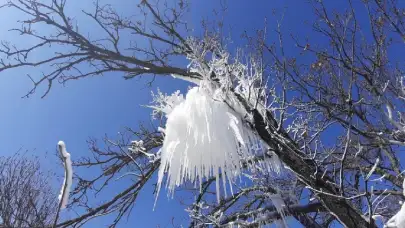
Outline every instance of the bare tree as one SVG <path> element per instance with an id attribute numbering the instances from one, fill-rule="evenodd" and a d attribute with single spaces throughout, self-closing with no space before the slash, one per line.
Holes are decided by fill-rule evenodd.
<path id="1" fill-rule="evenodd" d="M 214 86 L 225 89 L 230 96 L 234 96 L 252 118 L 244 120 L 268 147 L 269 151 L 253 160 L 264 159 L 275 154 L 292 172 L 279 180 L 264 173 L 256 175 L 250 186 L 237 186 L 238 191 L 218 203 L 210 198 L 212 180 L 206 180 L 200 189 L 191 190 L 198 197 L 189 207 L 191 218 L 190 227 L 218 226 L 236 224 L 253 227 L 275 221 L 281 217 L 269 197 L 279 192 L 271 186 L 288 187 L 291 180 L 298 179 L 295 186 L 282 192 L 290 196 L 283 196 L 286 203 L 284 212 L 309 227 L 326 227 L 335 222 L 348 227 L 375 227 L 375 215 L 389 217 L 399 209 L 398 200 L 404 197 L 401 190 L 403 181 L 398 153 L 402 152 L 405 144 L 405 127 L 404 114 L 405 88 L 403 63 L 389 57 L 390 49 L 403 47 L 405 32 L 404 9 L 399 8 L 395 0 L 375 0 L 363 1 L 367 14 L 358 14 L 349 0 L 344 10 L 329 9 L 319 0 L 310 2 L 317 19 L 313 24 L 314 33 L 327 39 L 326 45 L 311 43 L 311 40 L 293 36 L 294 45 L 302 52 L 300 56 L 288 56 L 284 49 L 286 42 L 280 23 L 276 32 L 279 40 L 278 44 L 266 43 L 266 29 L 245 35 L 249 45 L 244 55 L 250 61 L 244 62 L 237 58 L 231 58 L 222 45 L 224 41 L 215 30 L 207 28 L 203 37 L 192 37 L 182 17 L 187 11 L 187 4 L 181 0 L 176 4 L 155 4 L 143 0 L 139 5 L 141 17 L 123 17 L 109 5 L 96 4 L 91 12 L 83 12 L 105 32 L 105 37 L 90 39 L 80 31 L 77 22 L 65 13 L 66 0 L 54 0 L 47 2 L 28 0 L 14 0 L 4 5 L 18 10 L 26 15 L 27 19 L 21 21 L 21 27 L 14 30 L 22 36 L 36 38 L 39 43 L 27 48 L 20 48 L 4 41 L 0 50 L 6 57 L 1 60 L 0 70 L 24 67 L 48 66 L 50 70 L 37 77 L 30 75 L 35 87 L 26 95 L 31 95 L 40 84 L 48 84 L 44 96 L 49 92 L 54 81 L 64 82 L 110 72 L 122 72 L 127 80 L 145 74 L 153 79 L 156 75 L 172 75 L 191 82 L 208 79 Z M 86 208 L 87 212 L 76 218 L 59 223 L 58 227 L 79 226 L 91 219 L 105 214 L 116 213 L 112 226 L 116 225 L 124 215 L 130 212 L 141 190 L 159 166 L 160 161 L 155 151 L 162 146 L 164 136 L 154 125 L 135 132 L 130 129 L 117 140 L 105 139 L 103 148 L 94 140 L 89 141 L 92 156 L 76 162 L 76 166 L 100 168 L 99 175 L 90 180 L 77 176 L 78 184 L 73 193 L 73 204 Z M 125 175 L 133 178 L 132 184 L 105 202 L 95 205 L 88 201 L 89 194 L 102 192 L 110 182 Z M 251 88 L 265 95 L 258 97 L 246 97 L 234 86 L 240 76 L 236 74 L 242 63 L 254 72 Z M 34 62 L 30 57 L 31 53 L 49 46 L 54 47 L 63 46 L 70 48 Z M 206 73 L 205 75 L 180 65 L 175 61 L 180 55 L 197 65 Z M 122 42 L 121 34 L 131 35 L 134 40 L 142 38 L 148 41 L 148 46 Z M 51 34 L 31 29 L 38 24 L 47 25 Z M 212 64 L 212 59 L 225 60 L 219 72 Z M 370 27 L 360 27 L 359 18 L 365 15 Z M 308 59 L 317 59 L 309 64 Z"/>
<path id="2" fill-rule="evenodd" d="M 0 217 L 1 227 L 19 228 L 22 227 L 50 227 L 56 214 L 57 206 L 57 197 L 51 186 L 49 175 L 41 171 L 39 161 L 35 158 L 30 159 L 17 154 L 11 157 L 0 157 Z"/>

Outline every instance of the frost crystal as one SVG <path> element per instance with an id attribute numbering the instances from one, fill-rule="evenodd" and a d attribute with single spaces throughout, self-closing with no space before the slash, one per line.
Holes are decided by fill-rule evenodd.
<path id="1" fill-rule="evenodd" d="M 184 101 L 183 95 L 182 94 L 181 95 L 179 90 L 178 90 L 171 95 L 167 96 L 169 95 L 163 94 L 159 89 L 156 95 L 152 91 L 152 94 L 154 106 L 147 106 L 153 109 L 152 117 L 156 118 L 162 114 L 163 113 L 167 115 L 174 109 L 174 107 Z"/>

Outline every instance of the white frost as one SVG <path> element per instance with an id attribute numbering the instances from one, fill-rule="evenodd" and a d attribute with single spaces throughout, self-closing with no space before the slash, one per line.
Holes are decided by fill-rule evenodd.
<path id="1" fill-rule="evenodd" d="M 71 160 L 70 155 L 71 154 L 66 151 L 66 146 L 64 142 L 59 140 L 58 145 L 59 151 L 63 159 L 65 171 L 65 176 L 64 180 L 60 194 L 58 198 L 61 203 L 61 209 L 62 209 L 66 208 L 67 202 L 68 204 L 69 195 L 72 184 L 72 179 L 73 173 L 72 164 Z"/>
<path id="2" fill-rule="evenodd" d="M 182 94 L 181 95 L 179 90 L 178 90 L 171 95 L 169 95 L 162 93 L 159 89 L 155 95 L 152 91 L 152 94 L 154 106 L 146 106 L 152 108 L 153 110 L 152 117 L 156 118 L 161 115 L 159 114 L 165 113 L 167 116 L 176 106 L 184 101 L 184 98 Z"/>

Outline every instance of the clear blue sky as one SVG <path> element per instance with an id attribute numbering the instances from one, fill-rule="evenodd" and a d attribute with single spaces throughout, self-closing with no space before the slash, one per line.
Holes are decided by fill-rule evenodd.
<path id="1" fill-rule="evenodd" d="M 127 126 L 135 128 L 140 121 L 149 121 L 151 109 L 139 106 L 150 103 L 150 91 L 141 80 L 124 80 L 121 73 L 115 73 L 100 77 L 96 77 L 67 83 L 65 87 L 55 84 L 50 94 L 44 99 L 39 98 L 42 94 L 40 90 L 28 99 L 21 98 L 31 87 L 30 80 L 24 76 L 28 73 L 38 72 L 38 69 L 25 68 L 6 72 L 0 72 L 0 155 L 11 155 L 22 146 L 43 158 L 46 168 L 53 169 L 62 176 L 63 172 L 54 154 L 58 140 L 64 140 L 73 159 L 88 154 L 86 140 L 90 137 L 102 138 L 105 134 L 113 136 Z M 276 36 L 272 30 L 275 26 L 275 19 L 280 19 L 280 15 L 272 17 L 272 10 L 276 8 L 279 13 L 285 9 L 285 15 L 282 28 L 286 36 L 292 33 L 302 36 L 311 36 L 311 28 L 305 24 L 305 20 L 312 20 L 314 16 L 309 6 L 303 0 L 293 0 L 289 1 L 277 0 L 270 1 L 266 0 L 256 1 L 233 0 L 228 2 L 228 11 L 226 15 L 225 26 L 231 28 L 230 34 L 234 42 L 230 48 L 243 44 L 239 35 L 245 30 L 252 34 L 255 30 L 263 27 L 265 17 L 267 17 L 269 40 L 275 40 Z M 174 199 L 169 201 L 163 192 L 160 197 L 156 211 L 152 211 L 154 197 L 149 186 L 140 196 L 139 200 L 127 222 L 123 221 L 119 227 L 170 227 L 172 217 L 176 217 L 175 224 L 179 224 L 183 217 L 187 217 L 183 207 Z M 218 0 L 191 1 L 190 23 L 199 35 L 199 21 L 203 18 L 210 18 L 212 14 L 212 9 L 218 7 Z M 14 43 L 23 45 L 33 41 L 20 39 L 16 33 L 5 32 L 21 16 L 11 12 L 7 9 L 2 9 L 0 15 L 0 22 L 8 21 L 0 26 L 0 39 L 13 41 Z M 152 91 L 159 87 L 166 92 L 172 92 L 179 88 L 183 90 L 187 87 L 185 83 L 167 77 L 157 79 L 153 86 Z M 123 0 L 119 3 L 115 3 L 118 10 L 129 14 L 136 12 L 138 1 L 130 0 Z M 77 1 L 67 1 L 70 6 L 70 11 L 78 18 L 82 17 L 78 10 Z M 103 218 L 92 223 L 87 227 L 102 227 L 106 224 Z M 80 8 L 90 9 L 92 0 L 80 1 Z M 79 22 L 79 26 L 91 30 L 91 26 Z M 98 31 L 91 32 L 91 36 L 97 37 Z M 44 53 L 36 53 L 37 57 L 41 58 Z M 287 46 L 288 51 L 292 50 L 293 46 Z M 114 192 L 113 187 L 109 191 Z M 50 154 L 45 158 L 46 153 Z"/>

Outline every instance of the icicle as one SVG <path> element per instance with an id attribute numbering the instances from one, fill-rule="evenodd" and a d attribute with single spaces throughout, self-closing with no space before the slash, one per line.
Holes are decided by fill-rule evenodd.
<path id="1" fill-rule="evenodd" d="M 251 123 L 253 118 L 246 106 L 255 107 L 260 113 L 264 113 L 267 107 L 266 100 L 267 94 L 260 64 L 253 61 L 248 64 L 244 64 L 236 59 L 231 61 L 229 53 L 221 50 L 219 41 L 212 40 L 211 47 L 219 50 L 207 64 L 205 60 L 207 49 L 206 44 L 191 38 L 186 40 L 193 51 L 187 56 L 191 63 L 187 66 L 190 72 L 196 72 L 200 77 L 191 80 L 179 75 L 171 75 L 198 85 L 190 89 L 185 97 L 177 91 L 171 95 L 164 95 L 159 91 L 154 97 L 155 106 L 148 106 L 154 109 L 153 116 L 161 117 L 164 113 L 167 119 L 164 131 L 164 141 L 160 153 L 161 161 L 158 174 L 157 193 L 158 197 L 166 173 L 166 186 L 169 196 L 173 194 L 174 188 L 187 181 L 194 182 L 194 186 L 202 188 L 201 184 L 205 179 L 216 178 L 217 200 L 220 201 L 220 191 L 224 191 L 226 196 L 228 190 L 233 194 L 232 184 L 238 177 L 240 182 L 242 171 L 253 172 L 257 170 L 274 174 L 281 174 L 283 166 L 276 155 L 269 157 L 265 155 L 263 160 L 257 161 L 257 155 L 263 156 L 267 151 L 260 140 L 249 127 L 244 125 L 246 120 Z M 243 105 L 239 97 L 244 99 Z M 211 80 L 214 74 L 215 81 Z"/>
<path id="2" fill-rule="evenodd" d="M 279 222 L 277 227 L 288 227 L 286 222 L 285 219 L 284 207 L 286 206 L 284 201 L 280 194 L 275 194 L 271 195 L 269 197 L 277 211 L 281 216 L 282 224 L 281 221 Z"/>

